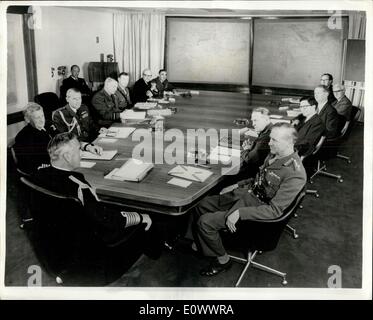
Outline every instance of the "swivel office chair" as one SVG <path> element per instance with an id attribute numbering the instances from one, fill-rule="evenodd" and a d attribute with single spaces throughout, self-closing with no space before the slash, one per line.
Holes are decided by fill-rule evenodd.
<path id="1" fill-rule="evenodd" d="M 349 121 L 346 121 L 346 123 L 344 127 L 341 132 L 342 132 L 342 137 L 340 138 L 344 141 L 348 140 L 349 135 L 350 136 L 352 129 L 359 118 L 361 113 L 361 109 L 359 107 L 353 106 L 352 109 L 351 113 L 351 117 Z M 345 160 L 350 164 L 351 162 L 350 156 L 346 156 L 338 152 L 337 153 L 336 157 Z"/>
<path id="2" fill-rule="evenodd" d="M 239 220 L 237 226 L 237 232 L 225 238 L 230 244 L 237 245 L 237 244 L 241 245 L 246 252 L 246 258 L 229 255 L 232 259 L 245 264 L 245 266 L 238 279 L 235 285 L 237 287 L 239 286 L 247 270 L 251 266 L 282 277 L 282 284 L 287 285 L 286 275 L 287 274 L 255 262 L 254 259 L 258 252 L 274 250 L 277 246 L 279 240 L 285 227 L 298 208 L 305 195 L 304 187 L 289 206 L 279 218 L 268 220 Z"/>
<path id="3" fill-rule="evenodd" d="M 36 253 L 45 270 L 55 278 L 58 284 L 86 284 L 89 280 L 91 285 L 104 285 L 117 279 L 135 263 L 142 253 L 142 249 L 144 234 L 144 225 L 129 227 L 125 237 L 113 243 L 106 243 L 99 237 L 96 229 L 83 207 L 79 199 L 52 192 L 35 184 L 26 178 L 21 176 L 22 182 L 30 193 L 28 207 L 34 219 L 33 228 L 29 234 Z"/>

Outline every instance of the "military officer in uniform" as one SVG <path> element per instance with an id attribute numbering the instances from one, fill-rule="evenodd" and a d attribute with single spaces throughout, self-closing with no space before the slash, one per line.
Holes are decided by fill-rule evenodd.
<path id="1" fill-rule="evenodd" d="M 162 243 L 158 235 L 158 231 L 153 228 L 152 224 L 152 220 L 148 214 L 142 214 L 134 212 L 121 211 L 113 207 L 110 207 L 101 203 L 93 187 L 85 179 L 83 174 L 75 171 L 80 165 L 80 154 L 79 152 L 80 144 L 75 135 L 71 132 L 64 132 L 56 135 L 51 141 L 48 146 L 48 150 L 51 166 L 41 169 L 32 177 L 32 181 L 41 186 L 46 188 L 51 191 L 78 198 L 81 202 L 86 213 L 86 217 L 91 221 L 98 234 L 104 242 L 111 243 L 115 243 L 124 237 L 130 227 L 142 224 L 146 232 L 144 236 L 148 241 L 146 246 L 147 254 L 153 258 L 159 257 L 162 247 Z"/>
<path id="2" fill-rule="evenodd" d="M 228 229 L 231 233 L 236 232 L 236 224 L 238 220 L 263 219 L 271 219 L 281 216 L 284 209 L 288 207 L 306 184 L 306 173 L 298 154 L 293 150 L 296 139 L 296 130 L 288 123 L 277 123 L 272 128 L 269 141 L 270 153 L 264 162 L 255 178 L 241 181 L 234 185 L 224 188 L 219 195 L 207 197 L 198 205 L 195 211 L 193 224 L 194 238 L 198 247 L 204 255 L 217 258 L 209 266 L 201 271 L 202 276 L 213 276 L 228 269 L 231 265 L 230 259 L 226 252 L 219 234 L 220 229 Z"/>
<path id="3" fill-rule="evenodd" d="M 115 122 L 121 122 L 121 114 L 124 109 L 119 105 L 118 97 L 115 94 L 117 90 L 118 86 L 118 82 L 112 78 L 108 77 L 104 83 L 104 88 L 96 93 L 93 97 L 91 103 L 95 110 L 97 114 L 98 120 L 98 124 L 107 128 L 111 126 Z"/>
<path id="4" fill-rule="evenodd" d="M 72 88 L 67 91 L 66 98 L 68 104 L 63 107 L 58 109 L 54 111 L 52 115 L 52 119 L 56 128 L 58 132 L 72 132 L 78 137 L 79 141 L 87 142 L 91 142 L 96 138 L 99 131 L 97 126 L 93 120 L 90 114 L 89 110 L 87 106 L 80 103 L 82 102 L 81 93 L 76 88 Z M 100 132 L 104 132 L 108 129 L 104 128 L 101 128 Z"/>

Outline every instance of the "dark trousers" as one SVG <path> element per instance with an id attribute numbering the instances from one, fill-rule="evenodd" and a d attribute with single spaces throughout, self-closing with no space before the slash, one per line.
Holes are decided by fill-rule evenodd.
<path id="1" fill-rule="evenodd" d="M 225 255 L 226 253 L 219 231 L 226 229 L 226 220 L 230 213 L 242 207 L 255 206 L 262 204 L 255 196 L 247 192 L 247 187 L 239 188 L 232 192 L 222 195 L 216 195 L 205 198 L 196 208 L 193 218 L 192 229 L 194 238 L 197 242 L 197 244 L 202 251 L 204 255 L 209 256 L 216 257 Z M 245 199 L 243 202 L 243 194 Z"/>

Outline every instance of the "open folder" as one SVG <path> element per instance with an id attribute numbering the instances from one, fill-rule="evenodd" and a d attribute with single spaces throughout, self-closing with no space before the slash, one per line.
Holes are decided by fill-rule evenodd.
<path id="1" fill-rule="evenodd" d="M 203 182 L 209 177 L 213 174 L 213 172 L 209 170 L 199 168 L 199 167 L 188 166 L 182 165 L 177 165 L 177 166 L 169 171 L 168 174 L 182 178 L 190 180 L 199 182 Z"/>
<path id="2" fill-rule="evenodd" d="M 137 182 L 141 181 L 154 166 L 152 163 L 146 163 L 142 161 L 131 158 L 125 164 L 118 168 L 113 169 L 109 174 L 105 176 L 106 179 L 110 179 L 122 181 L 133 181 Z"/>

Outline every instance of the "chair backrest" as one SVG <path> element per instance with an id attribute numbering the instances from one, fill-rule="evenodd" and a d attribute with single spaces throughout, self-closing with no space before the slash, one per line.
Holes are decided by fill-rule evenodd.
<path id="1" fill-rule="evenodd" d="M 45 119 L 51 121 L 52 119 L 52 112 L 60 107 L 60 102 L 58 97 L 56 93 L 50 92 L 46 92 L 37 95 L 34 97 L 34 101 L 43 107 L 44 115 L 45 115 Z"/>
<path id="2" fill-rule="evenodd" d="M 30 175 L 30 174 L 22 170 L 19 166 L 19 162 L 13 145 L 12 147 L 11 145 L 10 149 L 13 161 L 15 165 L 16 169 L 18 173 L 21 177 L 29 177 Z"/>
<path id="3" fill-rule="evenodd" d="M 34 231 L 35 241 L 38 245 L 36 249 L 42 257 L 44 262 L 53 270 L 62 269 L 72 264 L 75 257 L 96 243 L 96 238 L 92 229 L 85 216 L 85 212 L 79 199 L 50 191 L 32 182 L 25 177 L 21 177 L 21 182 L 25 185 L 29 192 L 28 203 L 28 208 L 34 220 L 35 229 Z"/>
<path id="4" fill-rule="evenodd" d="M 321 136 L 320 139 L 316 145 L 314 151 L 313 150 L 312 155 L 314 155 L 318 153 L 322 146 L 326 138 L 326 136 Z"/>
<path id="5" fill-rule="evenodd" d="M 246 250 L 248 248 L 251 250 L 267 251 L 274 250 L 276 247 L 283 231 L 288 222 L 295 213 L 302 201 L 305 195 L 305 186 L 298 194 L 289 206 L 285 209 L 280 217 L 274 219 L 254 220 L 239 220 L 237 236 L 239 243 L 243 244 Z"/>
<path id="6" fill-rule="evenodd" d="M 346 121 L 346 123 L 343 129 L 342 130 L 342 137 L 346 140 L 349 136 L 352 130 L 354 125 L 359 118 L 360 116 L 361 110 L 359 107 L 353 106 L 352 107 L 351 113 L 349 121 Z"/>

